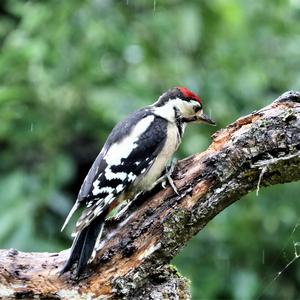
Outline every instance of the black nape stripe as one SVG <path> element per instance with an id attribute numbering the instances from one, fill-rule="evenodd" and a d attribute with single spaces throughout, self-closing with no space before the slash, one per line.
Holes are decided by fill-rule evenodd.
<path id="1" fill-rule="evenodd" d="M 183 132 L 183 121 L 180 115 L 179 111 L 176 107 L 172 108 L 174 109 L 175 118 L 176 122 L 176 124 L 180 137 L 181 138 L 182 138 Z"/>
<path id="2" fill-rule="evenodd" d="M 158 102 L 155 106 L 158 107 L 164 106 L 168 101 L 174 99 L 179 98 L 183 100 L 186 100 L 183 98 L 185 98 L 179 89 L 175 87 L 168 90 L 168 91 L 161 95 Z"/>

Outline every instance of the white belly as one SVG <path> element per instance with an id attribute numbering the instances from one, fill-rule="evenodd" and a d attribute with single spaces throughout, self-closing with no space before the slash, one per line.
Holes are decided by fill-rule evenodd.
<path id="1" fill-rule="evenodd" d="M 152 186 L 155 181 L 160 177 L 165 168 L 167 164 L 171 159 L 174 153 L 177 149 L 180 143 L 180 138 L 178 133 L 177 126 L 173 123 L 169 123 L 167 127 L 168 133 L 168 137 L 161 151 L 155 160 L 152 166 L 141 180 L 136 184 L 136 190 L 149 190 Z"/>

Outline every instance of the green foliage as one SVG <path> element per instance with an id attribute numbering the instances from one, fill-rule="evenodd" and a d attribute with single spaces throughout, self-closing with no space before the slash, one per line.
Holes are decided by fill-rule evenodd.
<path id="1" fill-rule="evenodd" d="M 28 1 L 12 0 L 1 2 L 0 21 L 0 145 L 1 153 L 0 176 L 0 246 L 36 251 L 58 251 L 70 245 L 71 225 L 66 233 L 59 233 L 63 220 L 75 199 L 83 178 L 113 125 L 131 111 L 152 102 L 161 92 L 174 85 L 184 85 L 199 93 L 203 99 L 206 112 L 216 119 L 219 129 L 242 115 L 268 104 L 272 99 L 288 89 L 300 90 L 300 29 L 299 25 L 300 5 L 298 0 L 261 1 L 213 0 L 196 1 L 170 0 L 138 1 L 134 0 L 114 1 L 103 0 L 69 1 Z M 258 199 L 253 193 L 225 211 L 211 222 L 203 232 L 194 238 L 175 260 L 178 270 L 191 279 L 194 299 L 272 299 L 277 298 L 296 299 L 300 297 L 300 271 L 298 259 L 274 281 L 275 276 L 294 258 L 294 243 L 300 240 L 298 213 L 300 209 L 298 198 L 299 182 L 260 191 Z M 178 153 L 179 158 L 203 150 L 208 144 L 212 128 L 193 126 L 187 130 L 184 142 Z"/>

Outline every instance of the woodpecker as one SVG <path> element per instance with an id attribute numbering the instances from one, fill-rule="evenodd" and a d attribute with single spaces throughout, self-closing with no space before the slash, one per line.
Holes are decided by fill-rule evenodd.
<path id="1" fill-rule="evenodd" d="M 62 229 L 66 226 L 74 212 L 79 208 L 84 209 L 77 221 L 72 235 L 74 239 L 68 260 L 60 273 L 62 274 L 70 270 L 76 262 L 76 277 L 80 276 L 88 263 L 92 261 L 99 247 L 105 220 L 110 212 L 123 201 L 132 199 L 139 193 L 151 190 L 160 179 L 168 163 L 180 144 L 183 134 L 188 123 L 205 123 L 215 125 L 214 121 L 204 114 L 200 97 L 186 88 L 178 86 L 170 89 L 161 95 L 156 102 L 133 113 L 114 127 L 103 147 L 90 169 L 80 189 L 77 200 L 66 219 Z"/>

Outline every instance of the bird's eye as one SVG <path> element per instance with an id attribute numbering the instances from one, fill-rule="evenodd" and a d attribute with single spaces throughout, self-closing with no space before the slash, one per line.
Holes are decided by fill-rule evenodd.
<path id="1" fill-rule="evenodd" d="M 202 106 L 200 105 L 196 105 L 195 107 L 194 105 L 194 110 L 196 113 L 202 109 Z"/>

